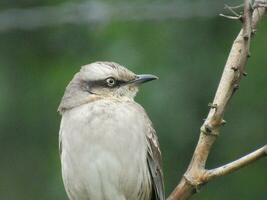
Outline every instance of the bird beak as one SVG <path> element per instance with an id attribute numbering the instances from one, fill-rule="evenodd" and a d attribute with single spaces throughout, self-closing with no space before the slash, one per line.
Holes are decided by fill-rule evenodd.
<path id="1" fill-rule="evenodd" d="M 143 83 L 158 79 L 158 77 L 153 75 L 147 74 L 140 74 L 142 75 L 137 75 L 135 79 L 127 83 L 132 84 L 143 84 Z"/>

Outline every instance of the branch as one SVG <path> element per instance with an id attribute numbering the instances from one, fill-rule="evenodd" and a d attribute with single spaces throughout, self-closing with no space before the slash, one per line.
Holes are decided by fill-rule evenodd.
<path id="1" fill-rule="evenodd" d="M 224 17 L 228 19 L 235 20 L 241 20 L 242 18 L 242 16 L 241 15 L 237 16 L 232 16 L 223 14 L 219 14 L 219 16 Z"/>
<path id="2" fill-rule="evenodd" d="M 229 10 L 234 16 L 227 15 L 223 14 L 219 14 L 219 16 L 224 17 L 228 19 L 236 20 L 240 20 L 243 21 L 243 16 L 237 13 L 235 10 L 236 9 L 243 7 L 243 5 L 233 6 L 231 6 L 225 5 L 225 9 Z"/>
<path id="3" fill-rule="evenodd" d="M 267 145 L 263 147 L 243 157 L 242 157 L 237 160 L 222 166 L 211 170 L 207 170 L 207 177 L 206 178 L 208 181 L 217 177 L 223 176 L 231 173 L 236 171 L 261 158 L 267 155 Z"/>
<path id="4" fill-rule="evenodd" d="M 249 0 L 245 0 L 244 5 L 244 14 L 242 17 L 243 27 L 236 38 L 233 44 L 226 63 L 224 69 L 221 79 L 214 98 L 213 103 L 210 104 L 210 110 L 206 119 L 200 129 L 200 135 L 198 143 L 196 147 L 190 163 L 185 173 L 180 182 L 168 198 L 168 200 L 185 200 L 191 197 L 195 193 L 206 183 L 213 178 L 231 173 L 266 155 L 266 146 L 242 158 L 227 165 L 211 170 L 206 170 L 206 162 L 211 149 L 219 133 L 220 128 L 225 122 L 223 119 L 224 113 L 228 104 L 230 99 L 239 87 L 239 83 L 243 75 L 246 75 L 244 68 L 251 53 L 249 53 L 251 36 L 256 30 L 256 26 L 266 12 L 266 6 L 259 6 L 262 4 L 266 5 L 266 1 L 255 0 L 255 3 L 253 7 L 250 5 Z"/>

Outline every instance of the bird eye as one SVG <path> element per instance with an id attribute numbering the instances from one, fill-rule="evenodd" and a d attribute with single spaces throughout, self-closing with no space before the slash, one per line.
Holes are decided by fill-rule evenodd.
<path id="1" fill-rule="evenodd" d="M 109 87 L 113 87 L 114 86 L 116 82 L 114 78 L 108 78 L 107 77 L 106 82 Z"/>

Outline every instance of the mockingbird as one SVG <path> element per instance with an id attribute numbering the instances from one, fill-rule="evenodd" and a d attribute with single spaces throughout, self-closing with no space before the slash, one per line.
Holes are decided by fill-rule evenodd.
<path id="1" fill-rule="evenodd" d="M 161 168 L 161 156 L 157 136 L 145 111 L 134 99 L 140 84 L 156 79 L 158 77 L 151 75 L 137 75 L 117 63 L 109 62 L 97 62 L 83 66 L 80 71 L 74 77 L 67 87 L 59 107 L 59 111 L 62 115 L 59 137 L 63 181 L 68 197 L 72 200 L 164 200 L 163 174 Z"/>

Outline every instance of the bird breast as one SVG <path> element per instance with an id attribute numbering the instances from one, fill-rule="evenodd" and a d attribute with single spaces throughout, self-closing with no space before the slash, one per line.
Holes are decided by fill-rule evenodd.
<path id="1" fill-rule="evenodd" d="M 86 104 L 65 112 L 62 118 L 60 134 L 62 145 L 62 152 L 61 156 L 63 180 L 70 199 L 113 200 L 136 200 L 149 199 L 151 187 L 150 182 L 150 178 L 146 159 L 147 149 L 146 132 L 148 131 L 146 115 L 142 107 L 132 101 L 115 101 L 100 100 Z"/>

